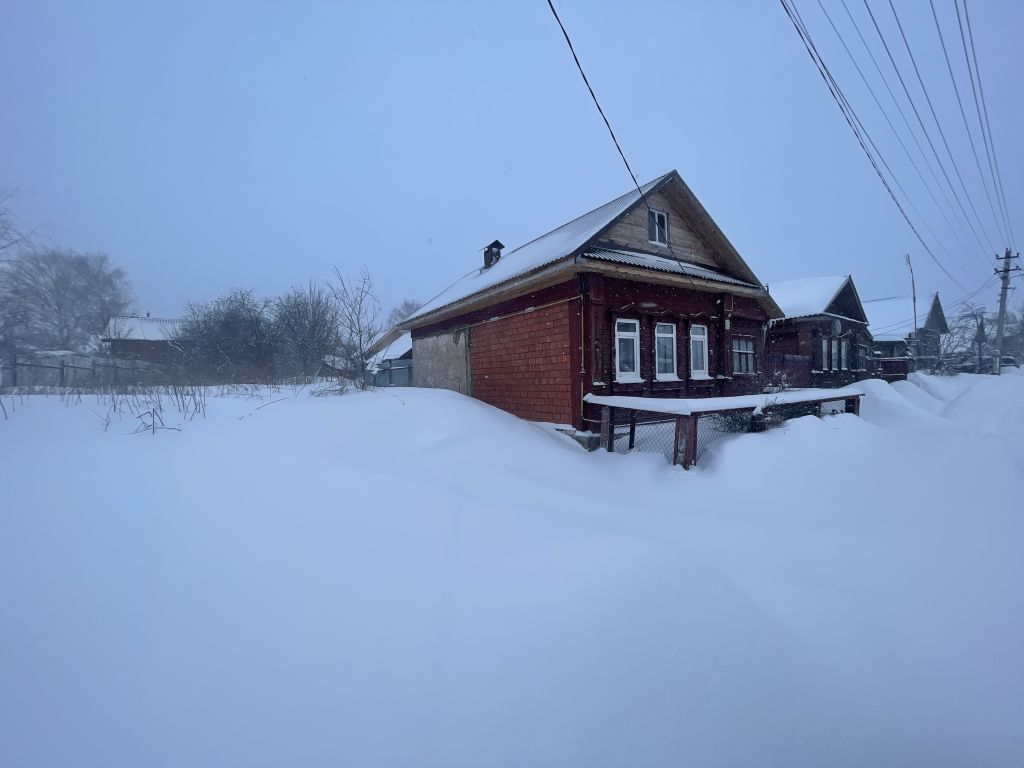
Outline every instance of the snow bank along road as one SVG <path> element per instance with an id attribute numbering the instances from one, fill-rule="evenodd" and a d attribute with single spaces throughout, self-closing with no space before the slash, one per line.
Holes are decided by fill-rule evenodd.
<path id="1" fill-rule="evenodd" d="M 4 398 L 10 417 L 0 425 L 0 766 L 1020 766 L 1024 759 L 1024 377 L 959 377 L 867 384 L 862 415 L 796 419 L 787 428 L 723 441 L 690 473 L 671 468 L 659 456 L 587 454 L 567 439 L 452 393 L 403 389 L 331 398 L 289 393 L 210 398 L 207 418 L 179 424 L 183 431 L 131 436 L 133 417 L 101 427 L 104 405 L 87 399 L 71 407 L 52 397 Z"/>

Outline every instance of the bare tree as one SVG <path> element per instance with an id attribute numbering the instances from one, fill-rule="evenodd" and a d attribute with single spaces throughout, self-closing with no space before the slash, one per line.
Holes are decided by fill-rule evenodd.
<path id="1" fill-rule="evenodd" d="M 274 337 L 277 353 L 277 362 L 279 369 L 299 372 L 305 376 L 316 375 L 326 355 L 333 353 L 338 349 L 340 338 L 340 311 L 334 292 L 311 280 L 306 288 L 295 288 L 276 299 L 273 309 L 274 321 Z"/>
<path id="2" fill-rule="evenodd" d="M 949 332 L 942 336 L 940 342 L 940 350 L 943 357 L 968 355 L 977 349 L 979 327 L 983 328 L 987 313 L 983 306 L 970 303 L 965 303 L 962 307 L 957 316 L 949 325 Z"/>
<path id="3" fill-rule="evenodd" d="M 256 298 L 251 290 L 236 289 L 207 303 L 191 304 L 187 307 L 185 320 L 178 332 L 176 341 L 184 353 L 185 363 L 192 377 L 204 381 L 222 381 L 238 383 L 269 382 L 275 378 L 272 302 Z"/>
<path id="4" fill-rule="evenodd" d="M 0 322 L 8 344 L 24 348 L 51 349 L 83 351 L 102 333 L 111 316 L 128 312 L 132 304 L 132 294 L 125 271 L 113 266 L 105 254 L 80 254 L 71 250 L 52 249 L 22 250 L 12 259 L 0 265 L 0 296 L 2 303 Z"/>
<path id="5" fill-rule="evenodd" d="M 393 308 L 389 314 L 386 322 L 384 328 L 391 328 L 397 325 L 410 316 L 423 305 L 420 302 L 413 299 L 405 298 L 398 306 Z"/>
<path id="6" fill-rule="evenodd" d="M 339 356 L 342 360 L 346 377 L 355 383 L 357 387 L 364 389 L 370 386 L 365 370 L 369 347 L 382 330 L 380 304 L 374 292 L 373 283 L 367 270 L 362 270 L 358 278 L 346 278 L 335 268 L 336 281 L 330 285 L 339 310 Z"/>
<path id="7" fill-rule="evenodd" d="M 0 262 L 13 258 L 16 252 L 20 249 L 30 245 L 34 235 L 34 231 L 25 232 L 18 227 L 14 213 L 6 205 L 14 194 L 12 190 L 0 189 Z"/>

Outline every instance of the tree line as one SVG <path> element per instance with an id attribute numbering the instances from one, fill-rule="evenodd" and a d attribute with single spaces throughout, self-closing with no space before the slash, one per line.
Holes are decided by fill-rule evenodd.
<path id="1" fill-rule="evenodd" d="M 173 353 L 165 361 L 178 377 L 205 382 L 267 382 L 329 374 L 366 387 L 365 363 L 371 344 L 382 332 L 411 314 L 420 304 L 407 298 L 385 318 L 368 271 L 350 278 L 336 270 L 331 279 L 307 282 L 273 298 L 259 297 L 251 290 L 233 289 L 209 301 L 189 303 L 171 341 Z M 111 317 L 129 314 L 136 305 L 128 275 L 103 253 L 87 253 L 41 245 L 32 232 L 21 231 L 6 203 L 10 196 L 0 189 L 0 362 L 16 354 L 39 351 L 98 352 Z"/>

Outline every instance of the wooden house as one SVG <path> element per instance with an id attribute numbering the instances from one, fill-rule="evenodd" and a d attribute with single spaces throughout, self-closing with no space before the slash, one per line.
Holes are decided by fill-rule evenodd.
<path id="1" fill-rule="evenodd" d="M 157 363 L 171 363 L 179 361 L 182 351 L 180 346 L 175 340 L 183 321 L 178 319 L 160 318 L 151 317 L 148 313 L 146 315 L 114 316 L 110 318 L 101 340 L 108 345 L 111 357 Z"/>
<path id="2" fill-rule="evenodd" d="M 396 386 L 411 386 L 413 367 L 411 334 L 396 327 L 381 334 L 370 346 L 366 363 L 366 373 L 372 384 L 379 387 Z"/>
<path id="3" fill-rule="evenodd" d="M 871 342 L 867 316 L 851 276 L 795 279 L 770 285 L 769 291 L 786 316 L 771 322 L 768 337 L 767 369 L 770 384 L 803 387 L 842 387 L 870 376 Z"/>
<path id="4" fill-rule="evenodd" d="M 587 393 L 663 397 L 721 396 L 761 391 L 764 384 L 764 343 L 768 320 L 781 317 L 782 311 L 676 171 L 670 172 L 599 207 L 507 253 L 497 240 L 485 249 L 482 265 L 435 297 L 401 325 L 412 332 L 415 386 L 452 388 L 528 419 L 572 426 L 578 430 L 597 429 L 600 408 L 583 403 Z"/>
<path id="5" fill-rule="evenodd" d="M 941 358 L 942 336 L 949 332 L 948 325 L 940 299 L 936 292 L 926 314 L 919 311 L 915 317 L 914 305 L 910 297 L 897 297 L 865 301 L 872 338 L 872 356 L 876 363 L 880 375 L 888 380 L 906 377 L 907 373 L 916 370 L 930 370 L 938 366 Z"/>

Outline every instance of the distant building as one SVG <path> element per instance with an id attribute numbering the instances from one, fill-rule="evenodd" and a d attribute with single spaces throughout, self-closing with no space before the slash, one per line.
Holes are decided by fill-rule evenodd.
<path id="1" fill-rule="evenodd" d="M 369 348 L 369 356 L 366 362 L 366 370 L 372 384 L 379 387 L 398 386 L 413 386 L 413 347 L 411 333 L 396 327 L 382 334 Z"/>
<path id="2" fill-rule="evenodd" d="M 177 361 L 182 353 L 181 348 L 175 340 L 184 322 L 179 319 L 155 318 L 148 315 L 143 316 L 135 315 L 111 317 L 100 341 L 108 344 L 111 356 L 123 359 L 137 360 L 158 363 L 168 363 Z"/>
<path id="3" fill-rule="evenodd" d="M 940 299 L 936 292 L 926 314 L 919 310 L 916 317 L 912 300 L 908 297 L 896 297 L 864 301 L 864 305 L 869 319 L 869 328 L 873 337 L 872 352 L 881 376 L 889 381 L 904 377 L 910 372 L 916 370 L 931 370 L 939 366 L 941 359 L 941 337 L 950 331 Z"/>
<path id="4" fill-rule="evenodd" d="M 772 321 L 768 333 L 768 354 L 766 365 L 770 383 L 801 387 L 841 387 L 870 376 L 871 334 L 868 329 L 868 319 L 851 276 L 795 279 L 770 285 L 769 291 L 786 316 Z"/>

